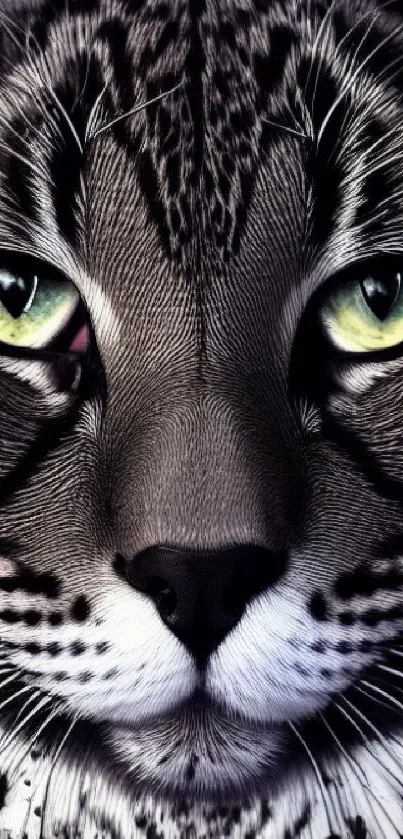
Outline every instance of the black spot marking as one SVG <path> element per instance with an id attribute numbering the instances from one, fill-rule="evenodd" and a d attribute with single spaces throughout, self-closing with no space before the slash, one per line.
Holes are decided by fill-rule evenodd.
<path id="1" fill-rule="evenodd" d="M 353 625 L 356 621 L 357 617 L 352 611 L 345 611 L 339 614 L 339 620 L 342 625 L 349 626 Z"/>
<path id="2" fill-rule="evenodd" d="M 41 653 L 42 652 L 42 648 L 41 647 L 38 643 L 34 642 L 29 642 L 24 645 L 24 647 L 25 651 L 32 655 L 37 655 Z"/>
<path id="3" fill-rule="evenodd" d="M 106 672 L 104 676 L 104 679 L 107 680 L 113 679 L 117 677 L 118 673 L 118 672 L 117 668 L 112 668 L 112 669 Z"/>
<path id="4" fill-rule="evenodd" d="M 32 594 L 36 594 L 43 595 L 50 599 L 56 599 L 60 594 L 60 581 L 51 573 L 46 573 L 40 574 L 22 567 L 18 574 L 13 576 L 0 578 L 0 590 L 10 593 L 20 590 Z"/>
<path id="5" fill-rule="evenodd" d="M 352 835 L 352 839 L 367 839 L 368 835 L 366 825 L 364 819 L 360 816 L 358 816 L 354 819 L 347 819 L 347 824 L 350 830 Z"/>
<path id="6" fill-rule="evenodd" d="M 104 641 L 96 644 L 95 649 L 96 653 L 98 654 L 102 654 L 108 651 L 109 647 L 108 643 Z"/>
<path id="7" fill-rule="evenodd" d="M 30 626 L 35 626 L 39 624 L 42 620 L 42 614 L 34 609 L 25 611 L 22 616 L 25 623 Z"/>
<path id="8" fill-rule="evenodd" d="M 46 646 L 46 650 L 52 657 L 56 657 L 62 652 L 62 648 L 61 645 L 56 642 L 51 642 Z"/>
<path id="9" fill-rule="evenodd" d="M 311 649 L 312 651 L 317 653 L 322 654 L 326 653 L 327 649 L 327 644 L 323 641 L 319 641 L 311 645 Z"/>
<path id="10" fill-rule="evenodd" d="M 311 818 L 311 805 L 307 804 L 299 817 L 295 822 L 291 830 L 286 830 L 284 835 L 284 839 L 298 839 L 301 835 L 309 823 Z"/>
<path id="11" fill-rule="evenodd" d="M 330 679 L 333 678 L 333 671 L 328 668 L 322 668 L 320 671 L 321 676 L 326 679 Z"/>
<path id="12" fill-rule="evenodd" d="M 346 641 L 341 641 L 343 642 L 338 643 L 335 648 L 337 652 L 343 654 L 341 655 L 350 654 L 354 652 L 354 648 L 352 644 L 351 643 Z"/>
<path id="13" fill-rule="evenodd" d="M 379 622 L 386 622 L 398 620 L 403 616 L 403 609 L 398 605 L 386 610 L 371 609 L 364 612 L 361 617 L 361 621 L 366 625 L 372 627 L 376 626 Z"/>
<path id="14" fill-rule="evenodd" d="M 4 622 L 13 624 L 21 621 L 22 617 L 21 613 L 15 610 L 11 609 L 6 609 L 1 611 L 0 612 L 0 620 L 4 621 Z"/>
<path id="15" fill-rule="evenodd" d="M 328 612 L 327 605 L 326 601 L 322 592 L 318 591 L 311 598 L 308 605 L 308 609 L 311 614 L 315 620 L 322 621 L 327 620 L 328 616 Z"/>
<path id="16" fill-rule="evenodd" d="M 34 810 L 34 815 L 38 817 L 41 817 L 42 813 L 42 808 L 40 806 L 36 806 Z"/>
<path id="17" fill-rule="evenodd" d="M 89 603 L 87 599 L 84 595 L 80 595 L 74 602 L 71 611 L 71 615 L 72 619 L 78 622 L 83 622 L 89 617 L 90 613 L 90 607 Z"/>
<path id="18" fill-rule="evenodd" d="M 93 678 L 93 674 L 91 672 L 87 671 L 83 671 L 78 675 L 78 679 L 79 683 L 83 684 L 87 683 Z"/>
<path id="19" fill-rule="evenodd" d="M 335 586 L 335 590 L 338 597 L 343 600 L 348 600 L 356 596 L 370 596 L 381 590 L 394 591 L 402 587 L 403 583 L 403 575 L 396 569 L 391 569 L 383 574 L 377 573 L 368 567 L 362 565 L 350 573 L 343 574 L 337 581 Z"/>
<path id="20" fill-rule="evenodd" d="M 48 621 L 51 626 L 58 626 L 62 624 L 63 622 L 63 616 L 61 612 L 55 611 L 56 612 L 51 612 L 48 617 Z"/>
<path id="21" fill-rule="evenodd" d="M 146 828 L 147 824 L 147 820 L 146 815 L 143 814 L 135 816 L 135 824 L 138 828 L 143 830 Z"/>
<path id="22" fill-rule="evenodd" d="M 86 651 L 86 646 L 83 642 L 78 640 L 73 642 L 70 647 L 71 654 L 74 656 L 78 656 L 82 654 Z"/>

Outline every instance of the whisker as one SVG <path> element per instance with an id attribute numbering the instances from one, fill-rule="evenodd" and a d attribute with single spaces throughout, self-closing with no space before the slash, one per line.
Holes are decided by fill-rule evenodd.
<path id="1" fill-rule="evenodd" d="M 403 679 L 403 674 L 399 671 L 386 665 L 382 664 L 376 664 L 375 666 L 376 668 L 395 676 L 396 676 L 401 679 Z"/>
<path id="2" fill-rule="evenodd" d="M 50 785 L 53 772 L 60 754 L 76 724 L 79 717 L 76 714 L 61 741 L 52 760 L 49 770 L 43 801 L 40 830 L 40 839 L 44 839 L 44 831 L 46 811 L 50 788 Z"/>
<path id="3" fill-rule="evenodd" d="M 93 133 L 89 138 L 91 142 L 100 135 L 115 125 L 116 123 L 133 115 L 153 104 L 169 96 L 182 86 L 181 82 L 170 89 L 144 102 L 139 104 L 132 109 L 116 117 L 108 123 L 102 126 Z"/>
<path id="4" fill-rule="evenodd" d="M 352 768 L 354 774 L 355 774 L 357 778 L 359 773 L 364 779 L 365 783 L 364 788 L 370 789 L 367 777 L 364 771 L 347 751 L 343 745 L 326 719 L 323 713 L 319 711 L 319 716 L 344 757 Z"/>
<path id="5" fill-rule="evenodd" d="M 105 84 L 102 90 L 98 95 L 90 112 L 87 123 L 85 132 L 84 143 L 85 146 L 91 138 L 91 134 L 93 127 L 93 125 L 96 121 L 101 104 L 104 96 L 107 90 L 107 85 Z"/>
<path id="6" fill-rule="evenodd" d="M 367 55 L 356 69 L 349 80 L 349 86 L 341 92 L 332 105 L 323 121 L 317 139 L 317 145 L 319 145 L 322 139 L 325 130 L 334 112 L 344 97 L 366 65 L 376 54 L 381 48 L 387 44 L 390 40 L 396 36 L 397 32 L 403 31 L 403 25 L 382 39 L 372 51 Z"/>
<path id="7" fill-rule="evenodd" d="M 284 125 L 276 123 L 276 122 L 266 118 L 262 116 L 262 122 L 270 125 L 280 130 L 280 131 L 288 133 L 297 138 L 301 139 L 305 141 L 312 142 L 312 139 L 307 135 L 303 133 Z"/>
<path id="8" fill-rule="evenodd" d="M 14 770 L 12 770 L 15 774 L 23 762 L 26 756 L 31 750 L 50 723 L 58 716 L 63 709 L 64 704 L 61 700 L 57 705 L 53 707 L 48 715 L 38 728 L 37 726 L 34 734 L 30 740 L 28 745 L 26 749 L 23 753 L 16 766 Z"/>
<path id="9" fill-rule="evenodd" d="M 349 700 L 345 697 L 340 697 L 341 701 L 345 703 L 373 732 L 377 740 L 382 746 L 389 759 L 401 770 L 401 767 L 393 754 L 390 750 L 386 739 L 371 721 Z M 367 749 L 376 762 L 383 766 L 386 773 L 396 781 L 400 789 L 401 789 L 403 785 L 402 780 L 395 775 L 391 770 L 390 767 L 386 767 L 384 763 L 380 760 L 379 755 L 375 755 L 370 745 L 370 742 L 364 732 L 356 722 L 355 724 L 353 720 L 350 716 L 350 722 L 355 725 L 355 727 L 362 737 L 365 743 Z M 341 710 L 340 706 L 337 707 Z"/>
<path id="10" fill-rule="evenodd" d="M 333 819 L 330 815 L 329 808 L 330 800 L 324 783 L 323 776 L 318 764 L 301 733 L 295 724 L 289 721 L 287 722 L 288 726 L 302 746 L 307 755 L 312 766 L 320 789 L 329 829 L 330 833 L 333 834 L 337 832 L 334 828 L 333 823 Z"/>
<path id="11" fill-rule="evenodd" d="M 401 789 L 401 782 L 380 759 L 378 755 L 374 754 L 370 743 L 363 730 L 349 713 L 340 705 L 334 701 L 333 704 L 358 733 L 364 744 L 366 749 L 378 768 L 381 766 L 385 773 L 386 777 L 390 779 L 391 775 L 397 783 L 399 789 Z"/>
<path id="12" fill-rule="evenodd" d="M 403 703 L 399 701 L 387 692 L 378 687 L 377 687 L 366 680 L 362 679 L 361 683 L 365 685 L 369 690 L 374 692 L 378 694 L 383 697 L 387 700 L 386 702 L 379 699 L 375 699 L 372 695 L 357 685 L 355 689 L 363 693 L 371 699 L 390 709 L 391 705 L 395 707 L 403 714 Z"/>
<path id="13" fill-rule="evenodd" d="M 38 703 L 20 722 L 17 726 L 13 726 L 13 730 L 7 739 L 3 742 L 1 744 L 2 751 L 5 752 L 6 750 L 15 739 L 18 734 L 33 717 L 43 708 L 48 704 L 52 702 L 52 697 L 44 697 Z M 25 704 L 18 715 L 20 716 L 30 702 L 40 694 L 39 690 L 35 695 L 35 697 L 31 697 Z"/>

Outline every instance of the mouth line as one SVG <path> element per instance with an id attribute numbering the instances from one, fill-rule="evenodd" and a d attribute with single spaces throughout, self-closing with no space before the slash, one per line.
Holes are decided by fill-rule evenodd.
<path id="1" fill-rule="evenodd" d="M 220 722 L 238 729 L 242 728 L 251 731 L 271 732 L 282 727 L 287 721 L 276 723 L 271 721 L 257 720 L 236 712 L 231 713 L 220 703 L 210 698 L 202 688 L 197 687 L 189 697 L 163 714 L 157 713 L 138 723 L 115 720 L 113 724 L 130 732 L 143 731 L 165 725 L 169 722 L 186 722 L 190 727 L 194 726 L 200 728 L 204 721 L 210 721 L 214 717 Z"/>

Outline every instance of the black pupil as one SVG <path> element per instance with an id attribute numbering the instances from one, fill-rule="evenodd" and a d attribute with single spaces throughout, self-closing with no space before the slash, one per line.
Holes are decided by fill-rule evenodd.
<path id="1" fill-rule="evenodd" d="M 0 301 L 14 319 L 18 319 L 24 312 L 35 291 L 37 281 L 35 276 L 29 274 L 25 277 L 10 274 L 4 270 L 0 272 Z"/>
<path id="2" fill-rule="evenodd" d="M 370 276 L 361 281 L 361 289 L 367 304 L 375 316 L 380 320 L 385 320 L 395 304 L 400 291 L 401 283 L 401 276 L 399 272 L 384 279 L 380 279 L 376 277 Z"/>

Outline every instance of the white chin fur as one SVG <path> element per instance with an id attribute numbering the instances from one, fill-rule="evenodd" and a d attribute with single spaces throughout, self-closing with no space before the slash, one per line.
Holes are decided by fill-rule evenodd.
<path id="1" fill-rule="evenodd" d="M 189 796 L 194 799 L 237 796 L 255 792 L 264 777 L 266 781 L 274 777 L 285 742 L 285 733 L 280 729 L 249 727 L 225 718 L 212 711 L 204 711 L 197 715 L 186 713 L 132 731 L 118 726 L 106 726 L 106 736 L 110 747 L 133 776 L 133 781 L 162 796 Z"/>

